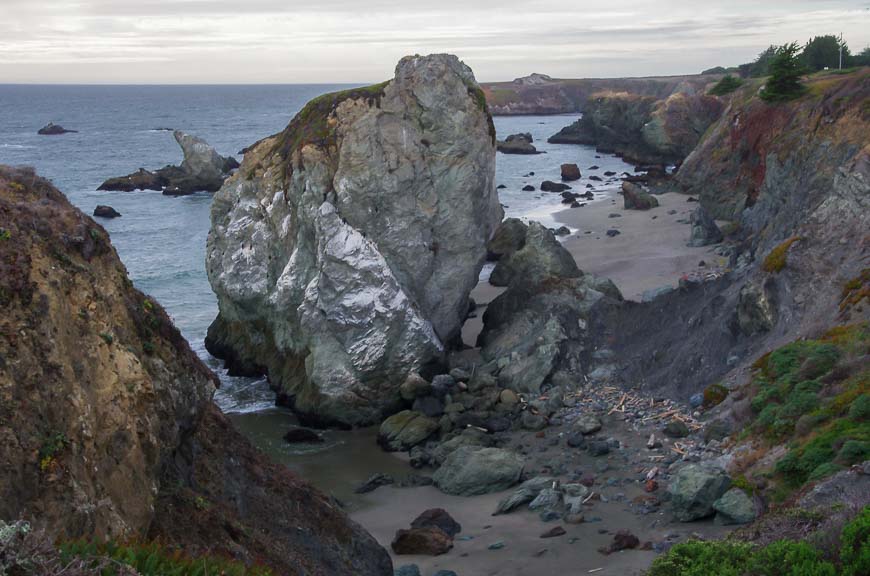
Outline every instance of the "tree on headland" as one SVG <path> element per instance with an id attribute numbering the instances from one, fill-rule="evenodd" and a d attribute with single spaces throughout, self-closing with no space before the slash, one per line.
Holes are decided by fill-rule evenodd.
<path id="1" fill-rule="evenodd" d="M 776 53 L 777 47 L 772 45 L 760 53 L 754 62 L 743 64 L 738 67 L 739 72 L 741 77 L 759 77 L 766 76 L 769 72 L 769 66 Z"/>
<path id="2" fill-rule="evenodd" d="M 850 66 L 851 55 L 848 47 L 842 39 L 832 35 L 815 36 L 806 44 L 801 55 L 801 59 L 804 65 L 811 71 L 818 71 L 826 68 L 835 69 L 840 66 L 840 50 L 842 47 L 842 64 L 844 68 Z"/>
<path id="3" fill-rule="evenodd" d="M 804 94 L 805 88 L 800 81 L 805 69 L 798 55 L 799 47 L 797 43 L 792 42 L 775 48 L 775 54 L 770 63 L 769 68 L 770 76 L 760 95 L 763 100 L 770 102 L 777 102 L 791 100 Z"/>
<path id="4" fill-rule="evenodd" d="M 865 47 L 863 51 L 856 55 L 852 56 L 850 64 L 854 66 L 870 66 L 870 47 Z"/>
<path id="5" fill-rule="evenodd" d="M 711 95 L 722 96 L 731 93 L 744 83 L 738 78 L 730 75 L 726 75 L 710 89 L 708 93 Z"/>

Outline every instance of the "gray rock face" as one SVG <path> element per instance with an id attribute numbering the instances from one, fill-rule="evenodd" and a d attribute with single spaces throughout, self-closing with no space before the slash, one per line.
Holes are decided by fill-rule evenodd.
<path id="1" fill-rule="evenodd" d="M 508 256 L 521 249 L 525 243 L 525 240 L 528 227 L 519 218 L 508 218 L 503 221 L 487 245 L 488 255 L 488 260 L 498 260 L 503 257 Z"/>
<path id="2" fill-rule="evenodd" d="M 747 282 L 740 291 L 737 308 L 737 318 L 740 329 L 743 333 L 750 336 L 757 333 L 769 331 L 776 322 L 776 310 L 764 286 L 756 282 Z"/>
<path id="3" fill-rule="evenodd" d="M 207 348 L 239 371 L 266 371 L 282 397 L 305 418 L 320 422 L 356 425 L 374 422 L 399 398 L 398 388 L 409 374 L 442 357 L 445 344 L 458 334 L 468 308 L 468 300 L 486 256 L 486 244 L 503 216 L 494 187 L 494 130 L 480 90 L 470 69 L 452 55 L 402 58 L 393 80 L 381 85 L 323 96 L 310 102 L 282 133 L 261 141 L 247 151 L 241 171 L 215 195 L 207 256 L 208 277 L 218 297 L 220 312 L 208 335 Z"/>
<path id="4" fill-rule="evenodd" d="M 692 247 L 699 247 L 718 243 L 722 241 L 723 237 L 722 233 L 711 216 L 703 207 L 699 206 L 691 215 L 690 219 L 691 225 L 690 239 L 688 245 Z"/>
<path id="5" fill-rule="evenodd" d="M 582 275 L 572 256 L 556 239 L 554 233 L 537 222 L 531 222 L 526 231 L 524 244 L 522 248 L 511 253 L 499 260 L 490 277 L 490 283 L 495 286 L 506 286 L 518 279 L 526 283 L 535 283 L 551 277 L 568 278 L 575 278 Z"/>
<path id="6" fill-rule="evenodd" d="M 588 344 L 588 328 L 590 320 L 599 310 L 603 311 L 616 304 L 616 300 L 591 287 L 603 285 L 589 274 L 578 278 L 564 278 L 552 277 L 550 282 L 529 285 L 524 282 L 513 283 L 505 292 L 491 302 L 483 316 L 484 328 L 478 339 L 485 360 L 497 362 L 498 367 L 497 378 L 501 386 L 522 392 L 538 393 L 545 382 L 560 370 L 575 375 L 584 374 L 583 355 Z"/>
<path id="7" fill-rule="evenodd" d="M 506 489 L 518 482 L 523 469 L 523 459 L 515 453 L 500 448 L 481 448 L 462 446 L 451 453 L 433 476 L 434 483 L 443 493 L 460 496 L 471 496 L 485 494 Z"/>
<path id="8" fill-rule="evenodd" d="M 215 149 L 204 140 L 176 129 L 172 134 L 182 150 L 184 156 L 181 167 L 190 177 L 206 182 L 217 180 L 219 187 L 223 180 L 225 159 L 217 153 Z"/>
<path id="9" fill-rule="evenodd" d="M 754 503 L 751 497 L 747 495 L 744 491 L 738 488 L 731 488 L 720 498 L 713 503 L 713 508 L 717 512 L 716 521 L 721 524 L 725 525 L 736 524 L 745 524 L 753 521 L 756 517 L 756 512 Z"/>
<path id="10" fill-rule="evenodd" d="M 668 488 L 671 498 L 675 518 L 680 521 L 687 522 L 711 516 L 715 511 L 713 505 L 728 489 L 731 483 L 730 478 L 722 471 L 703 467 L 699 465 L 691 464 L 680 469 Z"/>

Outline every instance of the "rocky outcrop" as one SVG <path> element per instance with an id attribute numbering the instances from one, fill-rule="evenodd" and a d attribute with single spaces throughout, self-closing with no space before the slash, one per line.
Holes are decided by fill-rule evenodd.
<path id="1" fill-rule="evenodd" d="M 621 189 L 624 202 L 624 208 L 627 210 L 647 210 L 659 206 L 658 200 L 639 186 L 631 182 L 623 181 Z"/>
<path id="2" fill-rule="evenodd" d="M 42 135 L 61 135 L 67 133 L 74 133 L 78 131 L 66 129 L 59 125 L 49 122 L 48 124 L 38 130 L 37 134 Z"/>
<path id="3" fill-rule="evenodd" d="M 489 283 L 495 286 L 507 286 L 518 279 L 524 282 L 537 283 L 551 277 L 570 278 L 579 277 L 581 273 L 569 252 L 561 246 L 552 231 L 537 222 L 530 222 L 524 235 L 522 247 L 501 258 L 491 273 Z"/>
<path id="4" fill-rule="evenodd" d="M 708 127 L 719 118 L 724 106 L 718 98 L 701 94 L 673 93 L 662 99 L 633 92 L 601 92 L 587 102 L 582 118 L 548 139 L 552 143 L 595 145 L 602 152 L 614 152 L 640 164 L 678 163 L 692 151 Z"/>
<path id="5" fill-rule="evenodd" d="M 110 206 L 104 205 L 97 205 L 93 212 L 93 216 L 110 219 L 114 218 L 121 217 L 121 214 L 116 210 Z"/>
<path id="6" fill-rule="evenodd" d="M 137 171 L 128 175 L 109 179 L 102 183 L 97 190 L 118 191 L 150 190 L 161 191 L 166 195 L 178 196 L 191 194 L 198 191 L 214 192 L 219 189 L 230 172 L 240 166 L 234 158 L 220 156 L 213 147 L 200 138 L 175 130 L 174 135 L 176 141 L 182 149 L 184 156 L 181 166 L 167 166 L 153 172 L 141 168 Z"/>
<path id="7" fill-rule="evenodd" d="M 721 231 L 711 216 L 703 206 L 699 206 L 692 214 L 690 218 L 691 230 L 688 245 L 692 247 L 699 247 L 719 243 L 724 239 Z"/>
<path id="8" fill-rule="evenodd" d="M 515 252 L 523 247 L 528 227 L 519 218 L 506 218 L 496 230 L 493 236 L 489 241 L 487 245 L 487 259 L 491 261 L 496 261 Z"/>
<path id="9" fill-rule="evenodd" d="M 530 133 L 524 133 L 522 134 L 514 134 L 510 135 L 503 141 L 497 141 L 497 151 L 506 154 L 511 154 L 530 155 L 541 154 L 532 143 L 533 139 Z"/>
<path id="10" fill-rule="evenodd" d="M 211 353 L 228 360 L 231 371 L 266 372 L 282 398 L 310 423 L 364 424 L 378 421 L 399 402 L 399 387 L 408 375 L 441 358 L 444 350 L 457 336 L 468 309 L 468 294 L 476 283 L 487 252 L 486 244 L 503 216 L 494 187 L 495 138 L 493 124 L 471 70 L 452 55 L 412 56 L 399 61 L 394 79 L 380 85 L 322 96 L 306 105 L 284 131 L 249 148 L 240 170 L 214 198 L 206 267 L 221 310 L 205 342 Z"/>
<path id="11" fill-rule="evenodd" d="M 388 553 L 327 498 L 254 450 L 210 401 L 217 379 L 194 354 L 161 307 L 132 286 L 105 230 L 70 204 L 58 190 L 30 170 L 0 167 L 0 396 L 0 519 L 23 518 L 55 538 L 158 540 L 190 554 L 213 553 L 265 564 L 281 574 L 392 574 Z"/>

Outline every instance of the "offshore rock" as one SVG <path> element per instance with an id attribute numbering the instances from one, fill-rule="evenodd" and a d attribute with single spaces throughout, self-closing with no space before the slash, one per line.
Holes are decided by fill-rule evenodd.
<path id="1" fill-rule="evenodd" d="M 375 422 L 396 408 L 400 387 L 407 375 L 442 359 L 445 346 L 455 341 L 468 309 L 468 300 L 486 256 L 486 244 L 503 216 L 494 185 L 495 133 L 485 102 L 471 70 L 453 55 L 411 56 L 399 61 L 394 79 L 379 85 L 322 96 L 309 103 L 282 132 L 251 146 L 238 173 L 215 195 L 207 253 L 207 271 L 221 309 L 205 343 L 209 350 L 239 370 L 267 372 L 281 399 L 295 408 L 303 419 L 316 424 L 360 425 Z"/>
<path id="2" fill-rule="evenodd" d="M 128 175 L 109 179 L 103 182 L 97 190 L 118 191 L 150 190 L 161 191 L 166 195 L 178 196 L 191 194 L 198 191 L 215 192 L 220 188 L 228 174 L 240 166 L 233 157 L 222 157 L 206 141 L 176 129 L 173 134 L 176 141 L 182 149 L 184 156 L 181 166 L 167 166 L 153 172 L 141 168 L 137 171 Z"/>

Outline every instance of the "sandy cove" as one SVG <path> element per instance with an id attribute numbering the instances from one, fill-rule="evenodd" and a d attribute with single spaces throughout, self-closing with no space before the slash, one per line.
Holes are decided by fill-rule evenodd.
<path id="1" fill-rule="evenodd" d="M 647 211 L 627 210 L 623 208 L 622 198 L 614 190 L 611 198 L 593 202 L 579 208 L 567 209 L 556 213 L 554 219 L 572 229 L 572 234 L 562 244 L 571 254 L 582 271 L 612 279 L 626 299 L 638 300 L 644 291 L 667 285 L 675 286 L 681 276 L 695 271 L 725 266 L 728 262 L 713 253 L 713 247 L 687 247 L 690 232 L 689 215 L 698 207 L 697 203 L 688 201 L 688 196 L 673 192 L 655 196 L 660 206 Z M 609 238 L 605 233 L 611 229 L 619 230 L 620 234 Z M 703 268 L 697 266 L 702 259 L 707 265 Z M 611 218 L 612 213 L 620 216 Z"/>
<path id="2" fill-rule="evenodd" d="M 666 438 L 664 448 L 650 452 L 645 445 L 650 432 L 662 432 L 656 425 L 639 426 L 619 414 L 603 416 L 604 428 L 595 438 L 616 438 L 622 448 L 600 457 L 566 446 L 564 439 L 571 427 L 567 422 L 540 432 L 513 432 L 508 447 L 525 454 L 527 476 L 546 475 L 554 468 L 596 476 L 592 490 L 605 498 L 587 503 L 584 523 L 542 522 L 537 513 L 522 509 L 506 515 L 491 516 L 499 500 L 512 491 L 467 498 L 447 495 L 433 487 L 407 488 L 383 487 L 366 496 L 367 505 L 351 515 L 388 549 L 397 529 L 406 528 L 415 517 L 428 508 L 445 508 L 463 527 L 450 553 L 437 557 L 393 555 L 394 565 L 417 564 L 424 576 L 451 569 L 460 576 L 554 574 L 641 574 L 658 554 L 650 550 L 627 550 L 606 556 L 597 550 L 609 544 L 617 531 L 628 529 L 643 542 L 668 543 L 684 539 L 691 533 L 713 538 L 727 531 L 709 521 L 684 524 L 671 521 L 667 504 L 651 512 L 641 512 L 639 502 L 651 495 L 643 491 L 643 475 L 666 455 L 672 454 L 672 442 Z M 678 283 L 680 276 L 725 265 L 724 259 L 714 254 L 712 247 L 688 248 L 689 215 L 697 206 L 684 195 L 672 193 L 657 196 L 660 206 L 648 211 L 625 210 L 616 190 L 611 197 L 557 213 L 554 219 L 572 228 L 572 235 L 563 242 L 583 271 L 612 278 L 627 299 L 639 299 L 644 291 Z M 478 305 L 476 316 L 465 322 L 462 339 L 472 347 L 481 328 L 485 306 L 504 290 L 483 282 L 471 293 Z M 564 536 L 543 539 L 540 535 L 558 525 L 567 530 Z M 617 229 L 621 234 L 608 238 L 606 230 Z M 489 545 L 503 543 L 502 549 L 489 549 Z M 660 497 L 665 490 L 662 486 L 653 496 Z M 568 478 L 557 475 L 564 483 Z"/>

